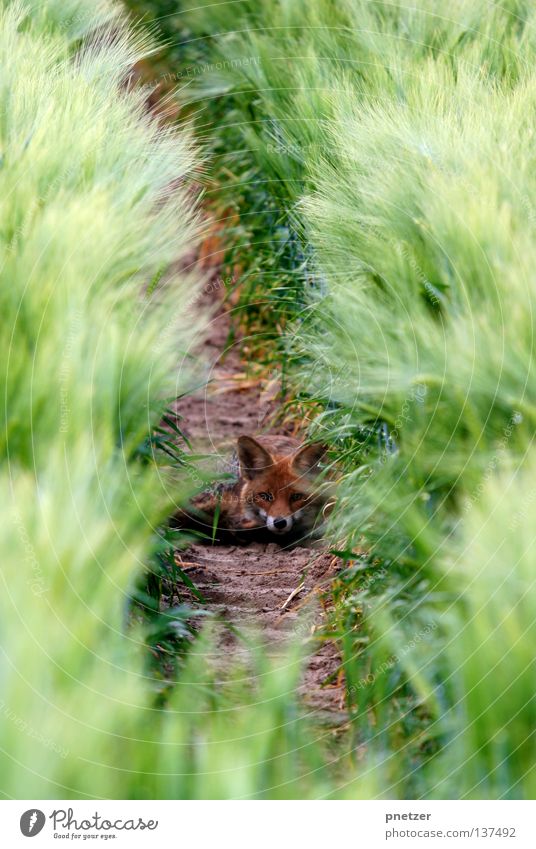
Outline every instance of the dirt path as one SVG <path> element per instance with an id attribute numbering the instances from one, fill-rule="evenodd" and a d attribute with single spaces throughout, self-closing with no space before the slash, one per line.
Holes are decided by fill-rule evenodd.
<path id="1" fill-rule="evenodd" d="M 282 657 L 285 643 L 291 635 L 307 644 L 310 656 L 300 689 L 305 705 L 318 721 L 336 726 L 346 721 L 342 676 L 337 675 L 340 660 L 336 645 L 331 641 L 311 640 L 325 622 L 326 613 L 322 596 L 333 576 L 336 563 L 326 549 L 298 547 L 289 551 L 275 543 L 252 543 L 247 546 L 199 544 L 192 545 L 181 557 L 188 565 L 188 573 L 211 607 L 242 633 L 261 633 L 271 658 Z M 290 433 L 289 427 L 275 427 L 277 382 L 273 380 L 253 380 L 248 377 L 239 342 L 228 343 L 233 308 L 223 305 L 225 290 L 219 275 L 219 258 L 213 239 L 207 239 L 201 250 L 200 262 L 204 275 L 208 275 L 202 300 L 210 302 L 216 311 L 200 354 L 209 365 L 209 383 L 201 390 L 177 402 L 176 409 L 182 418 L 181 426 L 195 451 L 221 454 L 222 458 L 229 454 L 239 434 Z M 230 660 L 240 648 L 230 630 L 223 639 L 222 654 Z"/>

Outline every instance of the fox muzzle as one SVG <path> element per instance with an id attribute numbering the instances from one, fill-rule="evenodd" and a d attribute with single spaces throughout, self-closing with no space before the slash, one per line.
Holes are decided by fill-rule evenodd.
<path id="1" fill-rule="evenodd" d="M 286 533 L 292 528 L 293 522 L 293 516 L 281 517 L 274 517 L 268 516 L 266 520 L 267 528 L 272 532 L 278 534 Z"/>

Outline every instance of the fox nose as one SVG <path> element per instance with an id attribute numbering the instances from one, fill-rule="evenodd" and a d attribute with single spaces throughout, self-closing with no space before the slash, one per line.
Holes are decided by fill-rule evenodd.
<path id="1" fill-rule="evenodd" d="M 284 530 L 287 526 L 287 519 L 281 517 L 274 520 L 274 527 L 278 530 Z"/>

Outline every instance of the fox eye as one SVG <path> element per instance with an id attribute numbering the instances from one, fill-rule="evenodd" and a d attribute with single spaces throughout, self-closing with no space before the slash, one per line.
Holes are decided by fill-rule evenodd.
<path id="1" fill-rule="evenodd" d="M 259 498 L 264 501 L 271 502 L 273 501 L 273 496 L 271 493 L 267 492 L 261 492 L 257 494 Z"/>
<path id="2" fill-rule="evenodd" d="M 305 495 L 304 494 L 299 492 L 294 492 L 290 497 L 290 501 L 292 502 L 296 502 L 296 501 L 305 499 Z"/>

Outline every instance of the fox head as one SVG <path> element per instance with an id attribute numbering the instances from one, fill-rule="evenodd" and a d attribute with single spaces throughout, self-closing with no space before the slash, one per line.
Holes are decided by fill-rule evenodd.
<path id="1" fill-rule="evenodd" d="M 313 523 L 320 506 L 317 489 L 315 490 L 314 482 L 320 470 L 319 463 L 326 451 L 325 445 L 311 444 L 300 447 L 288 454 L 271 449 L 268 438 L 263 439 L 264 445 L 249 435 L 238 438 L 237 450 L 243 484 L 241 496 L 249 518 L 276 535 L 283 535 L 296 528 Z"/>

